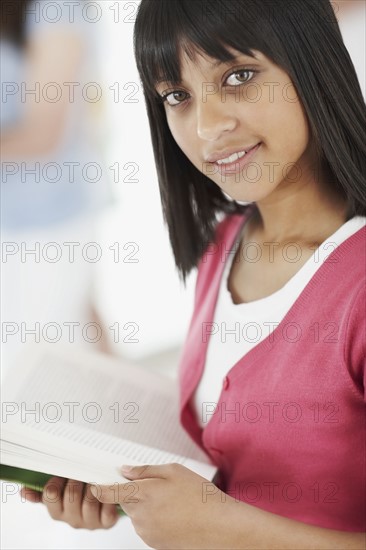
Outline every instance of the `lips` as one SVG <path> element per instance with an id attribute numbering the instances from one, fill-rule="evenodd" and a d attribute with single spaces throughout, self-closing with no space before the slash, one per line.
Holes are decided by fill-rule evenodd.
<path id="1" fill-rule="evenodd" d="M 258 143 L 247 146 L 243 146 L 235 148 L 223 150 L 223 151 L 210 154 L 205 159 L 206 162 L 215 163 L 219 160 L 225 159 L 229 157 L 233 154 L 235 153 L 239 153 L 244 151 L 248 152 L 258 145 Z"/>
<path id="2" fill-rule="evenodd" d="M 244 156 L 233 162 L 228 164 L 220 164 L 216 162 L 214 164 L 220 174 L 230 177 L 235 176 L 239 173 L 241 173 L 245 166 L 251 163 L 252 159 L 256 157 L 257 152 L 261 146 L 261 142 L 250 149 Z"/>

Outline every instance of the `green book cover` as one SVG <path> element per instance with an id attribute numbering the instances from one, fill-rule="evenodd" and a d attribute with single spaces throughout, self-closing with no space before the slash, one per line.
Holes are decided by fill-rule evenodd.
<path id="1" fill-rule="evenodd" d="M 54 476 L 53 475 L 10 466 L 6 465 L 0 464 L 0 479 L 6 481 L 20 484 L 28 488 L 36 491 L 41 492 L 49 479 Z M 117 508 L 119 515 L 126 515 L 118 504 Z"/>

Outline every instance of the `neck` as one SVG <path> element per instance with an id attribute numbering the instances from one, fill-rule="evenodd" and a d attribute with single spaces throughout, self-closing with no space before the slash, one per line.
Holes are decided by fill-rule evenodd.
<path id="1" fill-rule="evenodd" d="M 347 203 L 346 199 L 329 186 L 315 181 L 308 181 L 299 185 L 287 184 L 265 199 L 256 202 L 257 209 L 252 217 L 251 229 L 262 242 L 266 241 L 284 243 L 289 241 L 302 242 L 322 242 L 347 221 Z"/>

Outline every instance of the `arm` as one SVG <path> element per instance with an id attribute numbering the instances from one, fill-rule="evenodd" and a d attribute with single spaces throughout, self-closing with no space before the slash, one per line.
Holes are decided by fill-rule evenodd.
<path id="1" fill-rule="evenodd" d="M 81 59 L 82 45 L 81 39 L 74 33 L 59 28 L 52 31 L 42 32 L 38 35 L 33 34 L 26 48 L 27 67 L 26 90 L 34 90 L 37 82 L 40 88 L 39 102 L 35 101 L 34 95 L 30 94 L 26 96 L 26 105 L 23 120 L 17 125 L 1 134 L 0 143 L 2 161 L 10 161 L 25 160 L 48 155 L 57 145 L 61 137 L 64 126 L 64 122 L 69 105 L 69 88 L 63 85 L 64 82 L 76 82 L 77 70 Z M 42 91 L 47 83 L 57 83 L 62 92 L 61 99 L 53 103 L 43 97 Z M 55 93 L 55 87 L 48 94 Z M 78 93 L 78 87 L 74 93 Z"/>
<path id="2" fill-rule="evenodd" d="M 230 550 L 364 550 L 366 541 L 364 533 L 339 531 L 310 525 L 274 514 L 230 497 L 196 474 L 177 463 L 159 466 L 136 466 L 129 472 L 122 470 L 123 475 L 133 481 L 128 484 L 129 491 L 123 490 L 124 486 L 119 484 L 121 491 L 107 487 L 100 487 L 96 490 L 92 489 L 92 493 L 103 503 L 119 502 L 125 512 L 130 516 L 136 530 L 147 544 L 157 549 L 170 548 L 205 550 L 211 549 Z"/>
<path id="3" fill-rule="evenodd" d="M 366 550 L 366 538 L 365 533 L 358 532 L 347 532 L 323 528 L 307 524 L 270 513 L 242 502 L 234 502 L 231 524 L 232 528 L 228 530 L 228 536 L 232 537 L 232 548 L 238 549 L 285 550 Z"/>

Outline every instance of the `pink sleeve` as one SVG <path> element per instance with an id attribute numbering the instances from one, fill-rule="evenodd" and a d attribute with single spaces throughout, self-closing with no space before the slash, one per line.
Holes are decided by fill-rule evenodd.
<path id="1" fill-rule="evenodd" d="M 357 387 L 362 393 L 366 403 L 366 314 L 366 286 L 364 281 L 361 288 L 358 292 L 351 306 L 351 310 L 347 325 L 345 347 L 345 360 L 349 374 Z"/>

